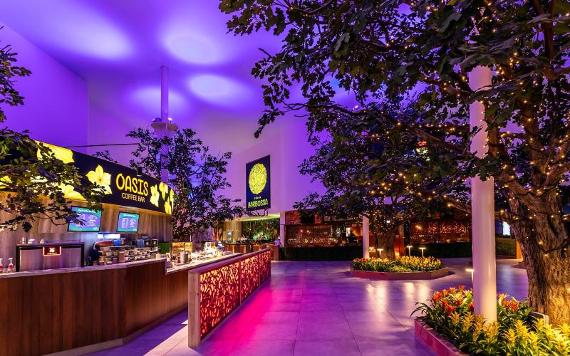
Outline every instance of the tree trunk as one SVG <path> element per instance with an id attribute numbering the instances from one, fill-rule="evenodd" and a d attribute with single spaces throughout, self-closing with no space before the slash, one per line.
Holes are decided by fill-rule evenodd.
<path id="1" fill-rule="evenodd" d="M 564 323 L 570 323 L 570 259 L 565 249 L 547 252 L 553 246 L 558 246 L 569 237 L 568 236 L 562 220 L 549 218 L 548 215 L 538 215 L 531 220 L 517 222 L 512 224 L 513 232 L 516 238 L 520 243 L 526 265 L 529 285 L 528 290 L 529 303 L 534 310 L 548 315 L 552 323 L 556 325 Z M 517 202 L 511 202 L 511 208 L 521 216 L 524 211 Z"/>
<path id="2" fill-rule="evenodd" d="M 391 259 L 395 259 L 395 254 L 394 245 L 396 233 L 395 231 L 389 231 L 387 232 L 382 232 L 377 235 L 379 240 L 378 246 L 383 249 L 382 257 Z"/>

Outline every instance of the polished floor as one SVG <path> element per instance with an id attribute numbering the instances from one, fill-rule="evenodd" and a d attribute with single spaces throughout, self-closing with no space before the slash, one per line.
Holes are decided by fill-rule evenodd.
<path id="1" fill-rule="evenodd" d="M 273 262 L 272 278 L 257 291 L 228 319 L 207 338 L 197 350 L 187 348 L 187 330 L 185 313 L 180 314 L 137 338 L 125 346 L 96 353 L 100 355 L 239 355 L 257 356 L 306 355 L 312 356 L 347 355 L 431 355 L 414 337 L 413 320 L 410 316 L 417 301 L 425 301 L 436 290 L 462 284 L 470 287 L 472 277 L 466 270 L 469 261 L 465 259 L 455 259 L 445 261 L 455 274 L 433 281 L 373 281 L 350 277 L 349 272 L 349 262 Z M 522 299 L 527 293 L 526 271 L 513 267 L 515 262 L 511 260 L 499 260 L 497 268 L 498 290 Z"/>

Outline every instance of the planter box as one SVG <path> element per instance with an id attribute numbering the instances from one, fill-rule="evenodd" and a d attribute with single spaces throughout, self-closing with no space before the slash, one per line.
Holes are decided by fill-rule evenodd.
<path id="1" fill-rule="evenodd" d="M 442 268 L 437 270 L 432 271 L 410 272 L 381 272 L 371 271 L 355 270 L 351 268 L 351 272 L 352 276 L 356 277 L 373 279 L 380 280 L 428 280 L 440 278 L 448 275 L 450 271 L 446 268 Z"/>
<path id="2" fill-rule="evenodd" d="M 459 350 L 450 342 L 440 337 L 437 332 L 427 325 L 417 319 L 415 321 L 415 334 L 416 338 L 423 342 L 432 352 L 439 356 L 464 356 L 468 355 Z"/>

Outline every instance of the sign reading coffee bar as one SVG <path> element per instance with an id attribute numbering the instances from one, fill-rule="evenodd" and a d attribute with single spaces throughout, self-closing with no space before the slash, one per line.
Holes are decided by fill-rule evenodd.
<path id="1" fill-rule="evenodd" d="M 266 156 L 246 164 L 246 209 L 249 211 L 267 209 L 271 207 L 270 166 L 270 156 Z"/>
<path id="2" fill-rule="evenodd" d="M 73 163 L 84 177 L 91 182 L 100 186 L 104 189 L 105 196 L 101 202 L 106 203 L 139 208 L 171 214 L 174 192 L 167 184 L 147 175 L 138 175 L 136 170 L 111 162 L 67 149 L 62 147 L 44 144 L 50 148 L 56 157 L 66 163 Z M 74 191 L 72 186 L 63 187 L 66 198 L 74 200 L 84 200 L 78 192 Z"/>

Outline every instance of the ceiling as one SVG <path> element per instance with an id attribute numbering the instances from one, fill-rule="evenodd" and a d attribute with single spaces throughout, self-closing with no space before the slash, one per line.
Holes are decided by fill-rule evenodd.
<path id="1" fill-rule="evenodd" d="M 160 65 L 166 65 L 169 69 L 170 116 L 182 127 L 193 127 L 210 142 L 232 140 L 234 148 L 252 144 L 256 121 L 263 108 L 259 81 L 250 76 L 251 66 L 263 55 L 259 47 L 272 52 L 279 48 L 279 40 L 271 34 L 261 33 L 246 37 L 236 37 L 228 33 L 225 24 L 228 18 L 217 9 L 218 1 L 160 0 L 25 0 L 2 0 L 0 4 L 0 20 L 86 80 L 88 85 L 92 119 L 106 119 L 112 121 L 122 137 L 129 129 L 146 125 L 154 118 L 160 116 Z M 105 138 L 95 136 L 91 141 L 100 141 Z"/>

